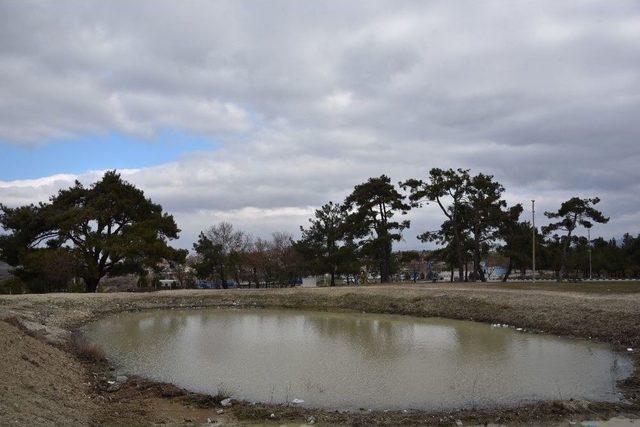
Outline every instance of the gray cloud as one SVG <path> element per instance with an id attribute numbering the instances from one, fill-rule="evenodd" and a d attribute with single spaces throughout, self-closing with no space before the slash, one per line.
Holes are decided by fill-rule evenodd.
<path id="1" fill-rule="evenodd" d="M 612 222 L 599 231 L 613 237 L 625 231 L 638 232 L 640 205 L 634 198 L 640 188 L 640 73 L 640 6 L 633 2 L 583 1 L 489 2 L 309 2 L 281 1 L 259 2 L 32 2 L 0 0 L 0 140 L 7 144 L 41 145 L 53 140 L 114 130 L 147 139 L 168 128 L 215 139 L 223 147 L 216 151 L 189 155 L 163 165 L 124 173 L 178 217 L 185 232 L 182 242 L 187 246 L 197 230 L 220 218 L 233 219 L 259 235 L 280 228 L 295 231 L 308 211 L 330 199 L 337 200 L 369 176 L 387 173 L 395 180 L 424 175 L 429 167 L 463 167 L 494 174 L 507 185 L 512 202 L 539 199 L 542 211 L 573 195 L 599 195 Z M 25 182 L 0 182 L 0 201 L 13 205 L 44 198 L 76 177 L 60 176 Z M 438 210 L 427 208 L 412 214 L 414 225 L 405 245 L 416 246 L 414 234 L 439 222 Z M 88 182 L 100 174 L 90 171 L 79 178 Z"/>

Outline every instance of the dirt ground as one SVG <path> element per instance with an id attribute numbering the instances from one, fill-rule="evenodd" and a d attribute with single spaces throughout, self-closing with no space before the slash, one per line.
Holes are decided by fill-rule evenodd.
<path id="1" fill-rule="evenodd" d="M 116 379 L 107 364 L 82 360 L 71 344 L 73 331 L 85 323 L 117 312 L 148 309 L 227 306 L 302 308 L 324 310 L 348 309 L 360 311 L 443 317 L 494 323 L 505 323 L 537 332 L 585 338 L 609 343 L 620 351 L 640 348 L 640 287 L 639 283 L 615 284 L 606 283 L 561 285 L 545 284 L 446 284 L 369 286 L 364 287 L 227 290 L 179 290 L 148 293 L 88 294 L 53 294 L 0 296 L 0 333 L 0 425 L 103 425 L 202 424 L 210 421 L 218 425 L 245 424 L 299 425 L 311 420 L 318 424 L 383 425 L 451 424 L 518 423 L 565 423 L 589 419 L 606 419 L 616 416 L 635 418 L 640 417 L 640 371 L 620 385 L 628 401 L 617 405 L 582 401 L 546 402 L 519 408 L 444 413 L 404 412 L 344 413 L 282 406 L 252 405 L 240 402 L 223 409 L 215 397 L 198 395 L 166 384 L 157 384 L 138 378 Z M 636 365 L 639 361 L 635 350 Z"/>

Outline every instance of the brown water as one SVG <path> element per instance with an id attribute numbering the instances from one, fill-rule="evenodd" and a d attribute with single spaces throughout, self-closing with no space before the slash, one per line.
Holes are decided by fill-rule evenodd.
<path id="1" fill-rule="evenodd" d="M 632 363 L 627 357 L 613 352 L 605 345 L 544 335 L 535 335 L 473 322 L 389 315 L 282 310 L 207 309 L 203 310 L 170 310 L 118 315 L 87 326 L 85 332 L 89 338 L 102 346 L 111 360 L 124 372 L 171 383 L 194 391 L 214 394 L 221 390 L 245 400 L 278 403 L 301 399 L 305 405 L 341 409 L 416 409 L 433 410 L 463 407 L 507 406 L 534 400 L 580 398 L 604 401 L 615 401 L 621 399 L 614 383 L 632 372 Z"/>

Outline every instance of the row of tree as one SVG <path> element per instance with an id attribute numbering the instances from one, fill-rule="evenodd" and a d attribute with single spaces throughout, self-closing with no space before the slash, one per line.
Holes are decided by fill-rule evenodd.
<path id="1" fill-rule="evenodd" d="M 188 262 L 195 270 L 198 277 L 217 281 L 225 289 L 231 279 L 236 283 L 246 282 L 256 287 L 293 284 L 301 275 L 301 261 L 299 255 L 294 247 L 292 236 L 286 233 L 278 232 L 273 234 L 270 239 L 255 238 L 239 230 L 235 230 L 230 223 L 222 222 L 200 233 L 197 241 L 193 246 L 195 254 L 189 258 Z"/>
<path id="2" fill-rule="evenodd" d="M 382 282 L 388 282 L 393 271 L 392 244 L 401 239 L 402 232 L 410 226 L 409 220 L 397 220 L 410 210 L 429 204 L 437 205 L 443 216 L 443 222 L 438 229 L 425 231 L 417 237 L 421 242 L 431 242 L 441 247 L 433 254 L 458 271 L 458 278 L 466 280 L 486 280 L 482 262 L 490 251 L 497 251 L 508 259 L 507 279 L 512 269 L 531 265 L 533 229 L 529 222 L 520 219 L 524 208 L 519 204 L 510 207 L 504 199 L 504 187 L 490 175 L 480 174 L 473 176 L 466 170 L 432 168 L 425 179 L 410 179 L 395 186 L 386 175 L 373 178 L 355 187 L 353 192 L 341 203 L 330 202 L 316 211 L 307 228 L 301 227 L 302 238 L 297 244 L 297 250 L 313 263 L 307 267 L 319 273 L 330 273 L 332 285 L 337 275 L 349 274 L 364 263 L 379 273 Z M 574 234 L 579 227 L 590 228 L 595 223 L 605 223 L 609 220 L 593 206 L 599 203 L 599 198 L 579 198 L 575 197 L 563 203 L 557 212 L 544 212 L 551 221 L 537 237 L 543 268 L 553 266 L 559 279 L 567 279 L 571 249 L 580 241 Z M 470 261 L 472 266 L 471 274 L 466 267 Z"/>
<path id="3" fill-rule="evenodd" d="M 627 235 L 621 242 L 598 239 L 590 243 L 576 231 L 609 221 L 595 206 L 599 198 L 571 198 L 553 212 L 544 212 L 550 222 L 540 230 L 534 230 L 530 223 L 521 219 L 523 208 L 520 204 L 509 206 L 504 198 L 504 187 L 489 174 L 471 175 L 468 170 L 434 168 L 422 179 L 411 179 L 394 185 L 387 175 L 371 178 L 359 185 L 340 203 L 330 202 L 316 210 L 307 227 L 301 227 L 301 238 L 296 241 L 287 233 L 276 233 L 268 240 L 252 237 L 226 223 L 218 224 L 201 233 L 193 246 L 194 253 L 188 260 L 200 278 L 219 280 L 224 287 L 229 280 L 260 285 L 291 284 L 306 274 L 329 274 L 334 285 L 337 276 L 355 277 L 365 271 L 379 274 L 381 282 L 389 282 L 397 267 L 398 257 L 393 257 L 393 245 L 410 225 L 404 216 L 411 210 L 430 204 L 437 207 L 444 218 L 439 228 L 422 232 L 418 237 L 421 241 L 434 243 L 438 248 L 429 257 L 446 263 L 463 280 L 487 280 L 482 263 L 489 253 L 499 254 L 507 260 L 506 280 L 513 270 L 524 270 L 530 266 L 533 232 L 536 236 L 539 269 L 553 270 L 560 280 L 584 268 L 585 248 L 593 248 L 593 266 L 595 274 L 636 275 L 640 272 L 640 239 Z M 102 278 L 133 273 L 143 275 L 164 260 L 177 265 L 186 263 L 188 251 L 173 249 L 167 242 L 178 237 L 179 230 L 173 218 L 112 170 L 88 188 L 77 182 L 70 188 L 61 190 L 46 203 L 10 208 L 0 204 L 0 259 L 13 267 L 14 274 L 29 285 L 29 290 L 39 292 L 66 289 L 71 278 L 80 280 L 87 291 L 94 292 Z"/>

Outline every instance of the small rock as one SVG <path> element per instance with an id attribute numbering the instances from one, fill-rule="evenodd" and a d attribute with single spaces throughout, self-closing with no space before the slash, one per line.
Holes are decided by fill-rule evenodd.
<path id="1" fill-rule="evenodd" d="M 113 383 L 108 386 L 106 390 L 108 392 L 115 392 L 121 389 L 121 385 L 117 383 Z"/>
<path id="2" fill-rule="evenodd" d="M 227 398 L 225 399 L 224 399 L 220 402 L 222 406 L 231 406 L 232 404 L 232 398 Z"/>
<path id="3" fill-rule="evenodd" d="M 224 410 L 222 409 L 220 409 L 216 411 L 216 414 L 220 415 L 224 413 Z"/>
<path id="4" fill-rule="evenodd" d="M 315 424 L 316 420 L 317 419 L 313 416 L 309 416 L 306 421 L 308 425 L 309 424 L 311 425 Z"/>
<path id="5" fill-rule="evenodd" d="M 119 375 L 116 377 L 116 381 L 122 383 L 126 382 L 128 379 L 128 377 L 124 375 Z"/>
<path id="6" fill-rule="evenodd" d="M 212 424 L 210 423 L 214 423 L 213 422 L 211 418 L 207 418 L 207 423 Z"/>
<path id="7" fill-rule="evenodd" d="M 300 404 L 304 403 L 304 400 L 295 398 L 290 402 L 293 404 Z"/>
<path id="8" fill-rule="evenodd" d="M 463 424 L 463 422 L 462 421 L 458 419 L 458 420 L 455 421 L 456 425 L 458 426 L 462 426 Z"/>
<path id="9" fill-rule="evenodd" d="M 558 406 L 559 406 L 570 412 L 578 412 L 588 410 L 590 405 L 588 401 L 584 400 L 576 400 L 570 399 L 572 400 L 560 402 Z"/>
<path id="10" fill-rule="evenodd" d="M 274 413 L 271 413 L 270 418 L 275 418 L 276 417 Z"/>

